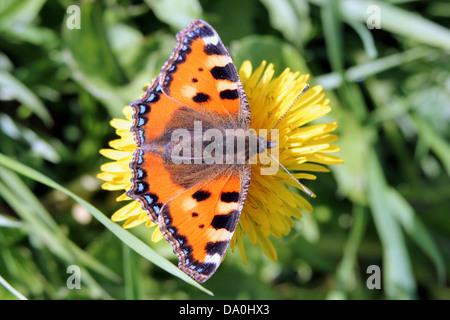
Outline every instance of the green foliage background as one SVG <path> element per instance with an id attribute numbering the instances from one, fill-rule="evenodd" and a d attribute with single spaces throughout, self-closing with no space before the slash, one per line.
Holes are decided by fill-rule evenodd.
<path id="1" fill-rule="evenodd" d="M 449 21 L 450 5 L 449 1 L 279 0 L 148 0 L 144 1 L 118 0 L 90 1 L 2 0 L 0 4 L 0 282 L 0 298 L 5 299 L 207 299 L 209 290 L 221 299 L 449 299 L 450 251 L 450 122 Z M 194 285 L 174 265 L 178 261 L 166 242 L 150 243 L 151 233 L 143 226 L 127 231 L 107 219 L 120 206 L 114 200 L 119 194 L 101 190 L 96 175 L 105 159 L 97 152 L 116 136 L 109 124 L 110 119 L 121 116 L 121 109 L 139 96 L 144 85 L 155 76 L 175 45 L 175 33 L 187 26 L 193 18 L 201 18 L 213 25 L 229 48 L 237 66 L 248 58 L 256 68 L 263 59 L 273 62 L 278 73 L 287 67 L 312 75 L 311 84 L 323 85 L 334 109 L 325 120 L 339 122 L 339 155 L 346 161 L 307 185 L 319 196 L 311 201 L 316 210 L 296 223 L 290 235 L 282 239 L 272 239 L 278 252 L 279 262 L 269 261 L 259 248 L 246 242 L 248 262 L 245 266 L 238 254 L 229 252 L 218 272 L 202 287 Z M 382 290 L 369 290 L 366 285 L 369 265 L 379 265 L 382 271 Z M 78 265 L 81 269 L 81 290 L 69 290 L 66 285 L 68 265 Z M 75 12 L 67 10 L 73 4 L 81 9 L 81 29 L 68 29 Z M 382 29 L 368 29 L 365 22 L 379 8 Z"/>

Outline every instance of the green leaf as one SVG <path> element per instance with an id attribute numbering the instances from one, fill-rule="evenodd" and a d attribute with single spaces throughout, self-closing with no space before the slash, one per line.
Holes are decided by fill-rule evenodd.
<path id="1" fill-rule="evenodd" d="M 0 176 L 3 181 L 6 181 L 12 186 L 9 188 L 0 180 L 0 195 L 22 219 L 28 223 L 29 235 L 32 239 L 32 243 L 38 247 L 46 247 L 54 254 L 66 264 L 81 264 L 84 275 L 82 281 L 85 282 L 94 293 L 95 297 L 111 298 L 98 284 L 90 275 L 84 266 L 89 267 L 109 279 L 117 282 L 119 278 L 116 274 L 87 254 L 67 239 L 52 219 L 49 213 L 45 211 L 37 200 L 15 174 L 4 168 L 0 168 Z M 26 273 L 30 277 L 35 273 Z"/>
<path id="2" fill-rule="evenodd" d="M 53 146 L 47 141 L 51 141 L 51 139 L 47 137 L 48 138 L 41 137 L 30 129 L 24 127 L 17 123 L 12 119 L 8 116 L 4 114 L 0 114 L 0 131 L 1 131 L 12 139 L 18 142 L 25 141 L 27 144 L 29 150 L 28 151 L 48 161 L 55 163 L 60 163 L 61 158 Z"/>
<path id="3" fill-rule="evenodd" d="M 346 21 L 358 34 L 360 38 L 363 43 L 366 54 L 369 59 L 374 59 L 376 58 L 378 54 L 372 34 L 365 24 L 363 24 L 353 20 L 346 20 Z"/>
<path id="4" fill-rule="evenodd" d="M 234 41 L 255 33 L 255 24 L 253 20 L 255 16 L 260 8 L 259 4 L 259 0 L 248 0 L 246 1 L 212 1 L 208 4 L 207 11 L 206 21 L 211 24 L 218 33 L 225 46 L 227 47 Z M 234 12 L 230 15 L 223 15 L 224 12 Z"/>
<path id="5" fill-rule="evenodd" d="M 269 63 L 273 63 L 275 67 L 275 76 L 280 74 L 286 68 L 290 68 L 295 71 L 299 71 L 303 73 L 308 73 L 308 69 L 303 58 L 299 53 L 297 49 L 291 45 L 276 38 L 269 36 L 248 36 L 237 42 L 233 43 L 231 50 L 236 65 L 238 70 L 243 61 L 248 60 L 252 63 L 254 69 L 256 69 L 264 59 Z"/>
<path id="6" fill-rule="evenodd" d="M 20 33 L 35 19 L 44 4 L 45 4 L 46 0 L 23 0 L 19 1 L 13 0 L 2 0 L 0 7 L 0 29 L 7 30 Z"/>
<path id="7" fill-rule="evenodd" d="M 449 176 L 450 176 L 450 143 L 441 136 L 434 131 L 431 125 L 424 121 L 420 117 L 413 115 L 412 117 L 421 138 L 423 138 L 426 143 L 429 147 L 436 155 L 441 161 Z"/>
<path id="8" fill-rule="evenodd" d="M 1 214 L 0 215 L 0 227 L 13 228 L 24 228 L 24 224 L 21 222 L 11 218 L 11 217 Z"/>
<path id="9" fill-rule="evenodd" d="M 125 283 L 124 281 L 125 291 L 125 296 L 127 300 L 140 300 L 143 298 L 142 285 L 142 279 L 140 279 L 141 274 L 139 271 L 139 266 L 137 258 L 137 254 L 128 246 L 123 243 L 122 246 L 123 250 L 123 257 L 124 275 Z"/>
<path id="10" fill-rule="evenodd" d="M 136 66 L 144 38 L 142 34 L 137 30 L 125 24 L 119 23 L 113 25 L 106 30 L 114 55 L 118 60 L 124 71 L 129 79 L 133 78 L 136 71 Z M 145 54 L 149 54 L 147 50 Z"/>
<path id="11" fill-rule="evenodd" d="M 83 2 L 81 9 L 81 25 L 80 29 L 69 29 L 63 24 L 63 35 L 72 57 L 78 71 L 86 75 L 94 81 L 109 84 L 124 84 L 127 80 L 117 58 L 114 54 L 109 40 L 104 19 L 104 11 L 101 2 Z"/>
<path id="12" fill-rule="evenodd" d="M 193 19 L 202 17 L 202 8 L 198 0 L 194 0 L 145 0 L 147 4 L 153 11 L 160 21 L 162 21 L 170 25 L 175 30 L 181 30 L 187 27 L 191 23 Z"/>
<path id="13" fill-rule="evenodd" d="M 14 69 L 14 66 L 12 62 L 8 56 L 2 52 L 0 50 L 0 70 L 3 71 L 10 71 Z"/>
<path id="14" fill-rule="evenodd" d="M 388 193 L 388 187 L 384 179 L 384 175 L 379 163 L 376 153 L 372 150 L 369 157 L 368 178 L 368 189 L 369 203 L 377 231 L 383 247 L 383 282 L 388 299 L 412 299 L 416 298 L 416 283 L 413 275 L 408 253 L 404 240 L 401 228 L 397 220 L 394 216 L 392 205 L 387 201 Z"/>
<path id="15" fill-rule="evenodd" d="M 309 6 L 306 0 L 295 1 L 291 0 L 261 0 L 261 1 L 269 13 L 271 25 L 282 33 L 285 38 L 293 43 L 297 46 L 299 46 L 308 39 L 311 34 L 312 25 L 311 27 L 309 12 Z"/>
<path id="16" fill-rule="evenodd" d="M 387 70 L 392 69 L 417 60 L 426 58 L 434 51 L 425 47 L 415 47 L 417 48 L 410 49 L 403 52 L 384 57 L 365 63 L 348 68 L 344 73 L 344 76 L 347 82 L 354 82 L 382 72 Z M 336 72 L 325 74 L 326 75 L 317 76 L 316 81 L 326 89 L 333 89 L 339 87 L 343 82 L 342 76 Z"/>
<path id="17" fill-rule="evenodd" d="M 73 78 L 92 95 L 102 102 L 106 106 L 111 117 L 121 117 L 123 107 L 135 100 L 142 93 L 142 89 L 145 84 L 151 81 L 156 69 L 160 69 L 162 62 L 166 60 L 173 48 L 175 41 L 174 37 L 170 37 L 170 49 L 166 50 L 164 45 L 167 41 L 167 37 L 161 36 L 156 40 L 150 37 L 148 43 L 139 40 L 143 38 L 140 33 L 121 24 L 105 23 L 103 8 L 99 2 L 84 2 L 81 11 L 81 29 L 68 29 L 63 27 L 63 34 L 67 47 L 63 52 L 63 58 L 72 70 Z M 134 49 L 129 49 L 124 46 L 125 40 L 118 41 L 118 35 L 122 38 L 126 35 L 128 46 Z M 163 47 L 161 52 L 157 51 L 157 45 Z M 135 68 L 131 69 L 130 65 L 135 61 Z M 165 58 L 160 62 L 161 57 Z"/>
<path id="18" fill-rule="evenodd" d="M 353 207 L 352 219 L 353 217 L 352 227 L 347 241 L 345 245 L 342 259 L 337 267 L 336 275 L 337 287 L 328 294 L 328 299 L 332 299 L 334 300 L 347 298 L 347 294 L 355 284 L 356 280 L 355 267 L 357 259 L 358 250 L 363 239 L 368 223 L 368 214 L 363 206 L 355 204 Z"/>
<path id="19" fill-rule="evenodd" d="M 339 193 L 343 194 L 351 199 L 355 203 L 363 205 L 367 204 L 367 194 L 365 188 L 367 184 L 367 161 L 370 148 L 373 131 L 366 129 L 359 123 L 354 115 L 346 110 L 337 109 L 333 111 L 334 116 L 334 120 L 340 124 L 339 130 L 339 139 L 336 143 L 340 149 L 338 156 L 344 160 L 344 164 L 330 168 L 336 177 L 339 188 Z M 346 125 L 341 125 L 343 122 Z"/>
<path id="20" fill-rule="evenodd" d="M 344 69 L 343 44 L 342 26 L 340 9 L 337 0 L 329 0 L 326 5 L 321 8 L 321 19 L 323 26 L 327 53 L 329 60 L 331 66 L 333 70 L 339 73 L 342 73 Z"/>
<path id="21" fill-rule="evenodd" d="M 50 114 L 45 106 L 39 98 L 28 88 L 21 82 L 11 74 L 6 71 L 0 71 L 0 100 L 10 100 L 15 99 L 31 110 L 34 113 L 48 126 L 53 124 L 53 120 Z"/>
<path id="22" fill-rule="evenodd" d="M 446 268 L 444 260 L 428 231 L 414 211 L 410 204 L 406 201 L 398 191 L 392 188 L 388 188 L 386 203 L 388 202 L 391 208 L 391 212 L 396 220 L 399 222 L 408 234 L 424 252 L 428 255 L 435 265 L 437 270 L 437 276 L 438 280 L 442 285 L 445 282 Z"/>
<path id="23" fill-rule="evenodd" d="M 370 6 L 379 6 L 381 29 L 409 38 L 421 43 L 439 47 L 443 49 L 450 49 L 450 30 L 431 21 L 424 18 L 420 14 L 413 13 L 381 1 L 355 0 L 344 0 L 339 2 L 342 14 L 349 19 L 358 19 L 361 21 L 366 22 L 370 15 L 367 11 Z"/>

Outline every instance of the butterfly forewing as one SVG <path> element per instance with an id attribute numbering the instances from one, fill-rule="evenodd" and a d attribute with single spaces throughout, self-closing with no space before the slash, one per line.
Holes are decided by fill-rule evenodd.
<path id="1" fill-rule="evenodd" d="M 250 124 L 248 119 L 250 113 L 248 103 L 237 72 L 233 62 L 228 52 L 216 31 L 206 22 L 199 20 L 194 20 L 190 26 L 177 35 L 177 45 L 170 58 L 162 68 L 160 81 L 162 89 L 171 98 L 188 106 L 208 112 L 213 111 L 217 114 L 231 117 L 230 121 L 235 125 L 248 129 Z"/>

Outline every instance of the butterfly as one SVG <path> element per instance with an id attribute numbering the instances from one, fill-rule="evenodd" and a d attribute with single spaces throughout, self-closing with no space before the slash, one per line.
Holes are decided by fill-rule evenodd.
<path id="1" fill-rule="evenodd" d="M 210 129 L 218 130 L 227 138 L 227 130 L 236 130 L 247 134 L 250 129 L 251 114 L 247 98 L 234 63 L 216 31 L 207 23 L 201 20 L 194 20 L 189 26 L 177 34 L 177 44 L 170 57 L 162 67 L 158 77 L 154 79 L 140 98 L 131 105 L 133 112 L 133 121 L 131 129 L 136 145 L 130 165 L 132 175 L 130 188 L 126 194 L 139 202 L 151 220 L 157 224 L 179 260 L 178 267 L 200 284 L 212 276 L 221 263 L 237 226 L 249 188 L 251 177 L 251 166 L 248 161 L 213 163 L 193 161 L 174 163 L 172 155 L 178 141 L 173 141 L 173 133 L 181 129 L 186 131 L 192 136 Z M 267 146 L 266 138 L 258 138 L 258 154 Z M 251 151 L 246 147 L 243 158 L 249 159 Z M 195 125 L 200 122 L 203 127 L 199 130 Z"/>

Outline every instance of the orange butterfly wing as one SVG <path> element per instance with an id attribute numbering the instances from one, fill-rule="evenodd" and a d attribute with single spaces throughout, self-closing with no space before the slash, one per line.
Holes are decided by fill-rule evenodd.
<path id="1" fill-rule="evenodd" d="M 161 87 L 159 85 L 159 78 L 155 78 L 139 100 L 130 105 L 133 109 L 133 123 L 131 129 L 137 146 L 141 147 L 154 141 L 163 139 L 163 134 L 171 122 L 175 113 L 183 106 L 162 93 Z"/>
<path id="2" fill-rule="evenodd" d="M 217 270 L 223 258 L 237 225 L 248 190 L 251 174 L 250 164 L 174 164 L 171 158 L 171 133 L 176 129 L 183 128 L 192 133 L 194 121 L 202 121 L 207 128 L 220 128 L 223 132 L 227 128 L 249 129 L 250 121 L 250 109 L 236 70 L 228 53 L 214 29 L 205 22 L 195 19 L 192 24 L 177 35 L 178 43 L 170 58 L 164 65 L 158 78 L 154 80 L 140 99 L 131 105 L 133 109 L 133 124 L 131 129 L 138 148 L 134 152 L 130 167 L 132 172 L 131 187 L 126 194 L 139 201 L 142 207 L 153 221 L 158 224 L 165 237 L 171 244 L 179 260 L 179 267 L 198 282 L 204 282 Z"/>
<path id="3" fill-rule="evenodd" d="M 234 64 L 229 54 L 216 31 L 204 21 L 194 20 L 189 27 L 177 34 L 177 45 L 168 61 L 163 66 L 160 75 L 160 82 L 163 92 L 175 100 L 198 110 L 213 111 L 221 115 L 227 115 L 234 121 L 244 121 L 245 127 L 249 128 L 250 112 L 247 99 Z"/>
<path id="4" fill-rule="evenodd" d="M 179 259 L 179 267 L 200 283 L 206 281 L 218 268 L 223 258 L 234 233 L 246 195 L 245 188 L 249 186 L 242 185 L 240 176 L 238 172 L 224 172 L 206 184 L 193 187 L 165 204 L 159 218 L 161 229 L 165 237 L 172 245 Z"/>

